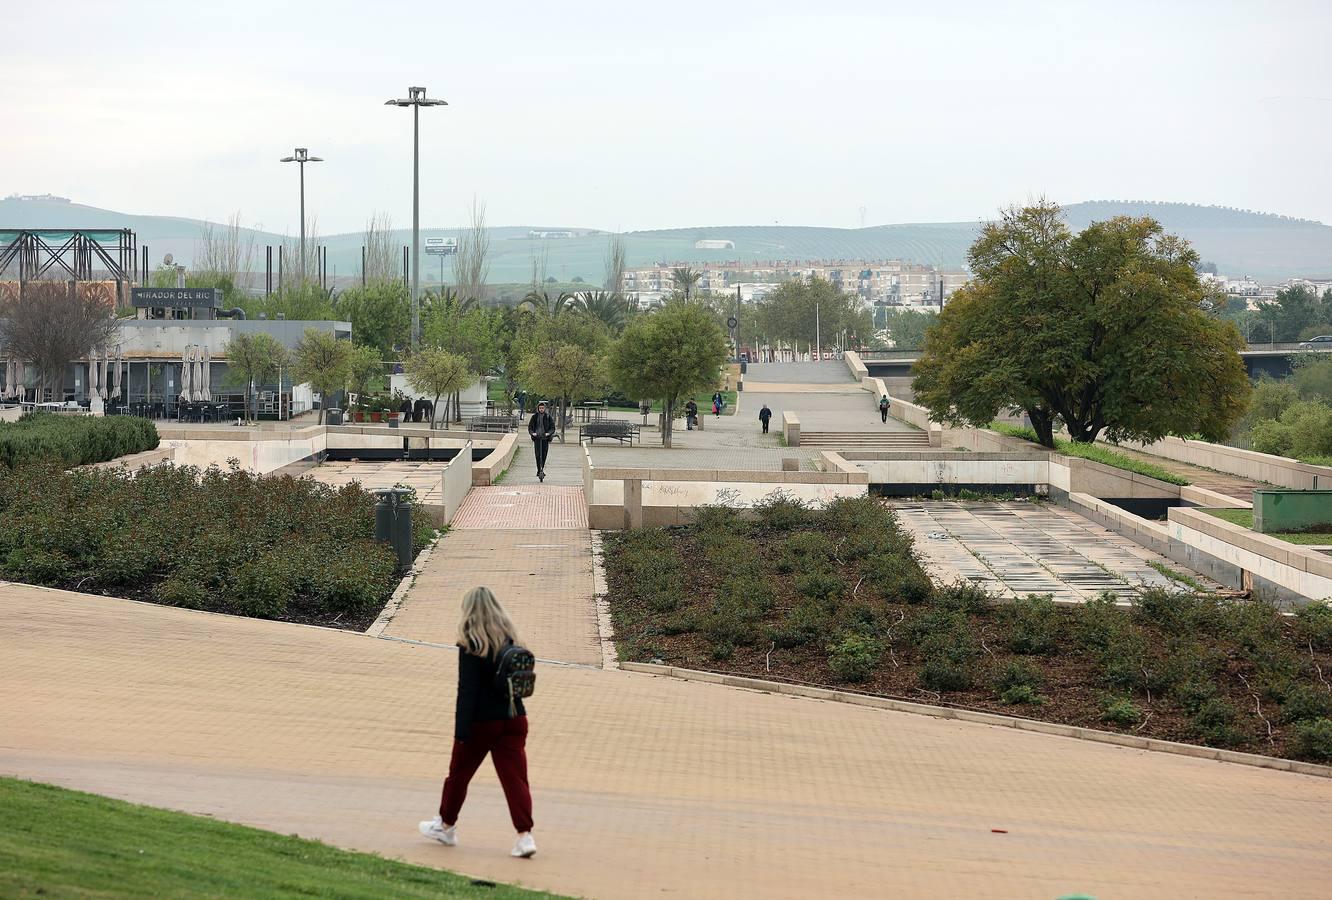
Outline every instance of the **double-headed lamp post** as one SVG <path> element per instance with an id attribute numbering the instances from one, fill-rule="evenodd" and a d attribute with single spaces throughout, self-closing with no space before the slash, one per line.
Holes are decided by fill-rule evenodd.
<path id="1" fill-rule="evenodd" d="M 412 240 L 411 325 L 411 345 L 413 350 L 417 348 L 420 339 L 419 288 L 420 251 L 419 244 L 419 109 L 423 106 L 438 106 L 447 105 L 446 101 L 439 99 L 426 99 L 426 87 L 408 87 L 409 98 L 403 99 L 391 99 L 386 101 L 385 105 L 413 108 L 413 217 Z"/>
<path id="2" fill-rule="evenodd" d="M 307 148 L 295 148 L 294 155 L 282 158 L 281 162 L 295 162 L 299 164 L 300 176 L 300 272 L 302 287 L 306 279 L 306 241 L 305 232 L 306 226 L 304 196 L 304 164 L 324 161 L 322 158 L 309 155 Z"/>

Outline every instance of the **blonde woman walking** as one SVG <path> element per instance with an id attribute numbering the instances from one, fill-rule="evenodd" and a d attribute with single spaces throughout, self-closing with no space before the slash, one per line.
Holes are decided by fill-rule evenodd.
<path id="1" fill-rule="evenodd" d="M 421 822 L 418 829 L 425 836 L 451 847 L 457 844 L 456 824 L 471 778 L 489 753 L 497 772 L 518 837 L 510 855 L 529 859 L 537 850 L 532 834 L 532 807 L 525 752 L 528 724 L 522 699 L 532 694 L 535 679 L 533 654 L 519 645 L 514 625 L 494 594 L 486 587 L 476 587 L 464 595 L 457 639 L 459 649 L 455 736 L 449 770 L 443 786 L 439 814 L 434 820 Z"/>

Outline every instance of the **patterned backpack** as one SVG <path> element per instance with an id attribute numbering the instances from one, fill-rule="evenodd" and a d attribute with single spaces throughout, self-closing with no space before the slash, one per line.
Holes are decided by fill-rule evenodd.
<path id="1" fill-rule="evenodd" d="M 517 714 L 517 700 L 533 696 L 535 685 L 535 658 L 531 651 L 515 644 L 510 644 L 501 651 L 497 661 L 495 684 L 496 689 L 509 699 L 509 716 L 513 719 Z"/>

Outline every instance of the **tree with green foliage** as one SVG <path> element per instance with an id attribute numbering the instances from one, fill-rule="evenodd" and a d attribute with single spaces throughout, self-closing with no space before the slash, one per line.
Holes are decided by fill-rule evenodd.
<path id="1" fill-rule="evenodd" d="M 353 346 L 348 355 L 345 387 L 348 392 L 363 395 L 382 388 L 381 384 L 384 368 L 378 353 L 374 348 L 366 346 Z"/>
<path id="2" fill-rule="evenodd" d="M 1223 440 L 1245 409 L 1251 389 L 1239 354 L 1244 342 L 1233 324 L 1209 316 L 1200 305 L 1207 293 L 1196 273 L 1197 253 L 1150 218 L 1120 217 L 1092 224 L 1076 236 L 1070 232 L 1057 205 L 1043 202 L 1029 208 L 1006 210 L 999 221 L 987 224 L 968 254 L 973 280 L 954 294 L 926 338 L 923 356 L 915 367 L 914 394 L 937 422 L 984 427 L 1006 408 L 1025 409 L 1042 445 L 1054 447 L 1054 431 L 1062 425 L 1074 442 L 1092 442 L 1103 433 L 1112 440 L 1130 439 L 1149 443 L 1169 434 L 1200 434 L 1208 440 Z"/>
<path id="3" fill-rule="evenodd" d="M 559 420 L 562 436 L 567 422 L 568 405 L 571 401 L 599 394 L 605 387 L 603 360 L 609 339 L 606 327 L 598 320 L 574 308 L 557 316 L 534 315 L 530 326 L 517 336 L 510 352 L 518 361 L 518 375 L 528 390 L 560 401 Z"/>
<path id="4" fill-rule="evenodd" d="M 472 305 L 463 310 L 461 306 L 433 309 L 422 318 L 423 341 L 426 345 L 446 350 L 465 358 L 476 376 L 486 376 L 499 364 L 498 335 L 501 317 L 496 311 Z M 461 421 L 460 397 L 455 392 L 451 405 L 456 421 Z"/>
<path id="5" fill-rule="evenodd" d="M 234 335 L 224 349 L 223 354 L 228 366 L 226 383 L 243 389 L 243 415 L 249 421 L 251 397 L 256 387 L 269 382 L 287 362 L 287 351 L 273 336 L 262 332 L 243 332 Z"/>
<path id="6" fill-rule="evenodd" d="M 617 292 L 599 291 L 584 291 L 575 296 L 572 306 L 602 323 L 610 333 L 619 333 L 623 328 L 631 313 L 631 308 L 625 297 Z"/>
<path id="7" fill-rule="evenodd" d="M 719 368 L 725 360 L 727 352 L 725 336 L 706 307 L 691 303 L 676 303 L 634 319 L 611 349 L 609 360 L 609 372 L 613 385 L 629 396 L 661 398 L 665 412 L 661 443 L 668 448 L 672 445 L 672 423 L 679 400 L 698 390 L 713 387 L 717 382 Z"/>
<path id="8" fill-rule="evenodd" d="M 919 310 L 893 309 L 885 309 L 884 314 L 885 328 L 895 350 L 918 350 L 923 349 L 926 331 L 935 323 L 937 317 L 936 313 Z"/>
<path id="9" fill-rule="evenodd" d="M 1255 424 L 1250 434 L 1250 447 L 1258 452 L 1310 461 L 1332 457 L 1332 407 L 1320 400 L 1301 400 L 1286 406 L 1277 418 L 1264 420 Z"/>
<path id="10" fill-rule="evenodd" d="M 1332 318 L 1332 310 L 1325 309 L 1325 304 L 1315 292 L 1302 285 L 1295 285 L 1278 290 L 1274 300 L 1259 302 L 1258 313 L 1263 322 L 1270 323 L 1269 339 L 1278 342 L 1288 342 L 1300 340 L 1302 335 L 1311 330 L 1321 334 L 1323 328 Z"/>
<path id="11" fill-rule="evenodd" d="M 281 317 L 291 321 L 328 321 L 337 319 L 334 302 L 331 298 L 331 292 L 312 280 L 302 283 L 294 281 L 269 296 L 251 296 L 243 294 L 236 299 L 236 305 L 245 310 L 249 318 L 259 318 L 261 314 L 272 321 Z"/>
<path id="12" fill-rule="evenodd" d="M 359 345 L 374 347 L 379 353 L 381 359 L 397 359 L 410 342 L 411 314 L 407 287 L 400 281 L 383 281 L 343 291 L 337 298 L 336 313 L 340 319 L 351 323 L 353 339 Z"/>
<path id="13" fill-rule="evenodd" d="M 680 267 L 672 270 L 672 282 L 677 292 L 681 292 L 686 300 L 690 298 L 703 274 L 688 267 Z"/>
<path id="14" fill-rule="evenodd" d="M 519 305 L 530 309 L 542 315 L 554 317 L 573 307 L 574 295 L 566 292 L 560 292 L 554 296 L 547 291 L 534 289 L 527 292 Z"/>
<path id="15" fill-rule="evenodd" d="M 760 329 L 770 341 L 778 341 L 795 346 L 811 346 L 820 338 L 827 347 L 835 336 L 843 331 L 862 339 L 868 338 L 873 330 L 872 316 L 859 297 L 846 292 L 828 280 L 816 278 L 807 281 L 788 281 L 767 295 L 758 307 Z"/>
<path id="16" fill-rule="evenodd" d="M 308 327 L 294 349 L 292 361 L 294 379 L 299 382 L 308 382 L 314 391 L 321 394 L 322 398 L 318 423 L 324 425 L 326 409 L 334 391 L 342 387 L 349 375 L 352 352 L 351 342 L 338 339 L 333 333 Z"/>
<path id="17" fill-rule="evenodd" d="M 435 429 L 439 420 L 439 401 L 441 397 L 450 397 L 473 383 L 474 377 L 466 358 L 439 348 L 425 348 L 415 353 L 407 360 L 405 371 L 411 383 L 417 388 L 434 397 L 435 412 L 431 419 L 431 427 Z M 446 407 L 443 417 L 447 428 L 448 412 Z"/>

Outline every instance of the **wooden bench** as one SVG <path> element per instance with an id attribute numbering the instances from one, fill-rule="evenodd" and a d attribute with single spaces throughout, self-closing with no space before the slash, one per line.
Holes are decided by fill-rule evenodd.
<path id="1" fill-rule="evenodd" d="M 469 420 L 469 431 L 478 432 L 513 432 L 517 430 L 518 421 L 517 417 L 503 416 L 476 416 Z"/>
<path id="2" fill-rule="evenodd" d="M 634 438 L 640 436 L 640 426 L 628 421 L 618 420 L 603 420 L 588 423 L 579 427 L 578 439 L 580 443 L 584 440 L 593 442 L 598 438 L 610 438 L 632 445 Z"/>

